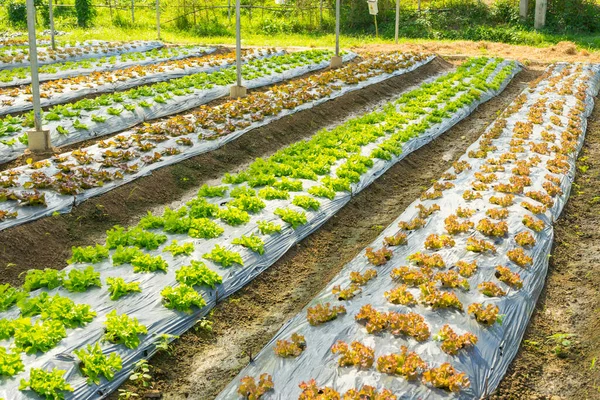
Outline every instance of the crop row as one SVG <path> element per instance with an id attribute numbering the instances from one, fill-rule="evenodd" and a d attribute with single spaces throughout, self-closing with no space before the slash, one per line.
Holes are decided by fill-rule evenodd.
<path id="1" fill-rule="evenodd" d="M 162 215 L 147 214 L 137 226 L 126 228 L 117 226 L 110 230 L 103 245 L 73 248 L 69 267 L 63 272 L 49 270 L 28 272 L 22 290 L 3 286 L 0 302 L 6 310 L 0 323 L 10 348 L 5 353 L 13 368 L 7 374 L 22 377 L 20 388 L 57 393 L 74 390 L 78 399 L 92 398 L 97 392 L 96 384 L 99 380 L 103 391 L 110 391 L 128 375 L 136 359 L 155 352 L 161 342 L 188 329 L 220 299 L 236 291 L 279 258 L 288 248 L 317 228 L 348 201 L 352 193 L 360 190 L 405 155 L 442 133 L 481 103 L 499 92 L 518 70 L 517 64 L 493 59 L 475 59 L 456 70 L 405 94 L 381 109 L 353 119 L 333 129 L 320 131 L 309 140 L 299 142 L 279 151 L 267 159 L 259 159 L 235 175 L 226 174 L 220 186 L 203 186 L 196 196 L 179 209 L 165 209 Z M 0 385 L 0 395 L 16 398 L 21 397 L 13 379 Z M 36 323 L 26 319 L 37 315 L 41 317 Z M 40 340 L 32 343 L 33 334 Z"/>
<path id="2" fill-rule="evenodd" d="M 552 224 L 566 202 L 575 169 L 575 160 L 584 138 L 587 116 L 591 113 L 600 78 L 597 66 L 560 64 L 552 67 L 520 95 L 450 169 L 397 219 L 374 243 L 351 262 L 308 307 L 283 328 L 260 354 L 217 399 L 257 398 L 268 392 L 288 398 L 317 399 L 320 393 L 336 399 L 378 394 L 388 399 L 407 398 L 448 398 L 447 392 L 460 392 L 458 398 L 483 398 L 490 394 L 500 381 L 516 352 L 544 282 L 552 240 Z"/>
<path id="3" fill-rule="evenodd" d="M 235 65 L 208 73 L 196 73 L 168 81 L 135 88 L 122 92 L 101 95 L 91 99 L 83 99 L 76 102 L 52 107 L 44 116 L 47 127 L 51 133 L 53 146 L 61 146 L 123 130 L 143 122 L 185 111 L 229 94 L 229 86 L 236 81 L 236 72 Z M 274 50 L 257 50 L 246 54 L 242 71 L 245 87 L 252 88 L 267 85 L 297 76 L 307 72 L 325 68 L 331 55 L 329 50 L 311 50 L 292 53 L 274 52 Z M 0 162 L 10 160 L 22 154 L 27 143 L 27 135 L 22 133 L 25 127 L 32 126 L 32 113 L 21 117 L 5 117 L 0 123 L 0 131 L 4 131 L 5 139 L 0 139 Z M 345 55 L 346 60 L 354 57 L 354 53 Z"/>
<path id="4" fill-rule="evenodd" d="M 202 106 L 192 114 L 173 117 L 166 121 L 142 126 L 131 132 L 125 132 L 110 140 L 86 148 L 63 154 L 48 160 L 9 170 L 0 173 L 0 186 L 11 191 L 3 193 L 7 199 L 22 196 L 22 192 L 38 191 L 37 201 L 4 203 L 9 206 L 0 210 L 0 227 L 5 228 L 68 208 L 73 204 L 73 195 L 80 202 L 93 195 L 97 195 L 144 175 L 153 170 L 214 149 L 252 129 L 297 111 L 341 95 L 349 90 L 353 90 L 378 82 L 391 76 L 408 72 L 434 58 L 417 54 L 387 53 L 367 56 L 363 61 L 275 87 L 266 92 L 256 92 L 243 99 L 232 100 L 214 107 Z"/>
<path id="5" fill-rule="evenodd" d="M 39 65 L 50 64 L 58 62 L 71 61 L 90 58 L 94 58 L 111 55 L 149 50 L 163 46 L 162 42 L 152 41 L 112 42 L 95 41 L 92 41 L 65 47 L 58 47 L 54 50 L 49 47 L 45 47 L 39 48 L 37 53 Z M 12 48 L 0 48 L 0 70 L 21 67 L 29 65 L 28 53 L 28 49 L 20 48 Z"/>
<path id="6" fill-rule="evenodd" d="M 97 72 L 108 71 L 136 66 L 152 64 L 198 56 L 210 52 L 210 48 L 203 46 L 172 46 L 152 49 L 148 51 L 139 51 L 109 56 L 104 56 L 76 61 L 69 61 L 43 65 L 39 66 L 39 82 L 62 79 L 76 76 L 87 75 Z M 0 70 L 0 87 L 7 87 L 31 84 L 30 68 L 26 67 Z"/>
<path id="7" fill-rule="evenodd" d="M 117 70 L 100 72 L 52 81 L 40 84 L 41 106 L 46 107 L 71 101 L 86 96 L 125 90 L 137 86 L 150 84 L 199 73 L 208 73 L 231 64 L 235 61 L 235 54 L 231 52 L 219 55 L 192 57 L 184 59 L 168 61 L 149 65 L 139 65 Z M 23 86 L 12 88 L 0 88 L 0 115 L 4 115 L 23 111 L 32 110 L 31 86 Z M 214 52 L 215 48 L 209 48 L 206 53 Z"/>

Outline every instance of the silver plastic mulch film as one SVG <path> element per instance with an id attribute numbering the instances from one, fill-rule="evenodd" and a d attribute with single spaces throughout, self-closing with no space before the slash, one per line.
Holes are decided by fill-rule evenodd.
<path id="1" fill-rule="evenodd" d="M 279 207 L 290 206 L 291 200 L 277 200 L 269 201 L 266 208 L 252 216 L 247 224 L 236 227 L 225 225 L 223 234 L 215 239 L 193 239 L 184 234 L 166 234 L 168 239 L 158 250 L 144 252 L 153 255 L 161 255 L 169 266 L 166 273 L 135 274 L 129 265 L 115 267 L 109 259 L 95 264 L 93 268 L 101 274 L 104 287 L 91 289 L 84 293 L 71 293 L 62 288 L 48 290 L 49 295 L 59 293 L 77 303 L 87 304 L 98 314 L 93 320 L 82 328 L 68 329 L 68 336 L 46 353 L 35 355 L 21 354 L 27 371 L 2 382 L 0 386 L 0 397 L 13 399 L 36 398 L 32 391 L 18 391 L 19 380 L 28 376 L 30 368 L 58 369 L 66 371 L 65 378 L 76 390 L 67 396 L 76 399 L 93 399 L 105 397 L 127 379 L 136 361 L 149 357 L 156 352 L 156 343 L 161 334 L 181 335 L 211 310 L 217 302 L 233 294 L 270 266 L 293 246 L 320 227 L 350 200 L 352 195 L 346 192 L 337 194 L 334 200 L 321 199 L 321 206 L 318 212 L 307 212 L 307 223 L 295 229 L 284 223 L 280 234 L 272 235 L 263 235 L 265 252 L 262 256 L 240 246 L 234 248 L 242 255 L 244 267 L 223 268 L 203 258 L 217 243 L 232 249 L 231 239 L 257 232 L 257 221 L 262 220 L 282 222 L 273 212 Z M 149 333 L 140 337 L 140 345 L 134 350 L 110 343 L 102 343 L 102 349 L 106 354 L 116 352 L 122 357 L 123 367 L 110 382 L 103 380 L 100 386 L 89 385 L 79 371 L 78 362 L 72 351 L 103 340 L 105 315 L 112 311 L 138 318 L 140 323 L 147 327 Z M 210 269 L 219 272 L 224 282 L 213 290 L 203 287 L 199 290 L 206 302 L 206 306 L 189 314 L 170 310 L 164 307 L 160 293 L 166 286 L 176 286 L 175 272 L 181 267 L 190 264 L 190 260 L 203 260 Z M 511 71 L 497 91 L 483 92 L 477 100 L 457 111 L 456 115 L 432 126 L 418 137 L 403 143 L 403 153 L 389 161 L 376 162 L 370 172 L 362 177 L 360 183 L 352 186 L 352 193 L 360 191 L 394 164 L 409 154 L 437 137 L 469 114 L 480 104 L 490 99 L 503 90 L 520 68 L 514 63 L 504 61 L 490 76 L 490 80 L 505 66 Z M 134 280 L 140 282 L 142 292 L 112 301 L 106 288 L 107 277 L 123 277 L 127 281 Z M 180 244 L 193 243 L 195 251 L 188 257 L 173 257 L 162 249 L 173 240 L 177 240 Z M 19 309 L 14 307 L 8 311 L 0 314 L 0 318 L 15 318 L 19 316 Z M 296 194 L 306 194 L 309 186 L 314 186 L 318 182 L 303 180 L 305 188 Z M 88 263 L 66 267 L 65 272 L 86 267 Z M 0 341 L 0 345 L 9 347 L 12 341 Z M 30 297 L 39 294 L 42 290 L 31 292 Z M 173 204 L 175 209 L 184 204 Z M 218 199 L 219 204 L 225 200 Z"/>
<path id="2" fill-rule="evenodd" d="M 194 89 L 191 94 L 175 95 L 162 103 L 154 102 L 148 107 L 144 107 L 136 103 L 133 111 L 124 111 L 118 115 L 111 114 L 108 107 L 90 111 L 81 111 L 81 117 L 55 121 L 49 121 L 43 126 L 50 131 L 53 146 L 60 147 L 86 140 L 103 136 L 122 131 L 144 122 L 179 113 L 229 95 L 229 85 L 216 85 L 209 89 Z M 323 61 L 248 80 L 244 80 L 244 85 L 250 89 L 270 85 L 314 71 L 325 68 L 329 65 L 329 61 Z M 10 161 L 22 155 L 27 146 L 18 141 L 9 146 L 0 143 L 0 163 Z M 284 55 L 285 51 L 279 51 L 272 53 L 262 50 L 258 50 L 245 57 L 249 59 L 260 59 Z M 343 56 L 345 62 L 357 57 L 355 53 L 349 52 Z M 88 129 L 77 129 L 76 123 L 84 123 Z M 58 132 L 58 125 L 68 133 L 64 135 Z M 104 122 L 96 122 L 91 118 L 102 118 Z"/>
<path id="3" fill-rule="evenodd" d="M 147 71 L 125 78 L 116 74 L 123 71 L 117 71 L 111 77 L 112 81 L 106 79 L 102 84 L 90 84 L 90 82 L 76 83 L 67 85 L 63 82 L 58 82 L 57 85 L 64 85 L 60 91 L 53 92 L 47 97 L 41 98 L 41 106 L 46 107 L 69 102 L 87 96 L 121 91 L 138 86 L 146 85 L 170 80 L 197 73 L 209 73 L 233 65 L 233 55 L 231 61 L 223 60 L 213 65 L 213 60 L 208 59 L 203 63 L 190 67 L 181 67 L 175 64 L 163 67 L 155 71 Z M 31 110 L 33 106 L 29 95 L 23 92 L 15 97 L 7 94 L 0 94 L 0 103 L 4 104 L 5 100 L 13 103 L 10 105 L 0 106 L 0 115 L 6 115 Z M 214 52 L 217 48 L 206 48 L 199 55 L 207 55 Z M 98 82 L 96 77 L 93 82 Z"/>
<path id="4" fill-rule="evenodd" d="M 393 257 L 384 265 L 376 268 L 378 276 L 367 284 L 354 299 L 340 302 L 332 293 L 334 286 L 349 287 L 349 273 L 373 268 L 363 252 L 350 262 L 306 308 L 283 327 L 258 355 L 226 388 L 216 399 L 220 400 L 241 398 L 237 392 L 242 376 L 257 378 L 264 373 L 272 375 L 275 390 L 263 395 L 263 399 L 297 399 L 301 391 L 299 383 L 315 379 L 318 387 L 331 387 L 343 395 L 346 391 L 368 385 L 380 390 L 387 388 L 401 399 L 483 398 L 497 387 L 516 353 L 544 283 L 553 239 L 553 223 L 560 214 L 568 197 L 575 172 L 575 160 L 584 140 L 588 117 L 594 108 L 593 98 L 598 92 L 600 78 L 598 65 L 556 64 L 551 77 L 540 82 L 534 90 L 527 89 L 522 92 L 528 98 L 518 112 L 506 118 L 507 124 L 499 138 L 492 143 L 498 147 L 482 159 L 469 157 L 469 153 L 480 149 L 481 139 L 472 144 L 460 160 L 468 162 L 472 169 L 461 173 L 452 182 L 456 187 L 444 191 L 441 198 L 434 200 L 416 200 L 370 245 L 375 249 L 381 248 L 384 238 L 399 233 L 399 222 L 407 222 L 418 216 L 418 204 L 427 207 L 437 204 L 441 209 L 427 218 L 424 228 L 408 232 L 407 245 L 392 247 Z M 518 160 L 536 154 L 542 161 L 531 169 L 532 187 L 526 187 L 525 191 L 544 191 L 542 186 L 548 171 L 545 166 L 556 154 L 545 155 L 529 152 L 530 141 L 540 144 L 543 130 L 556 135 L 556 141 L 549 145 L 558 144 L 569 123 L 569 114 L 578 103 L 574 94 L 581 83 L 587 84 L 584 112 L 579 116 L 581 129 L 576 149 L 568 158 L 569 170 L 563 174 L 550 174 L 559 179 L 563 194 L 554 198 L 554 205 L 542 214 L 534 215 L 520 205 L 523 200 L 536 205 L 542 205 L 526 196 L 516 194 L 507 219 L 509 234 L 504 238 L 489 238 L 472 229 L 467 233 L 452 236 L 456 243 L 453 247 L 438 251 L 448 267 L 455 266 L 458 260 L 477 261 L 478 272 L 468 280 L 471 290 L 454 289 L 464 308 L 463 312 L 452 309 L 433 310 L 420 304 L 412 307 L 390 304 L 383 294 L 401 284 L 390 279 L 390 273 L 394 268 L 409 264 L 407 257 L 415 252 L 434 253 L 424 248 L 424 241 L 431 234 L 446 234 L 445 219 L 460 207 L 474 210 L 475 214 L 468 219 L 476 224 L 487 217 L 486 210 L 502 208 L 489 203 L 491 196 L 502 196 L 506 194 L 490 190 L 480 192 L 483 198 L 470 201 L 463 200 L 463 192 L 470 189 L 481 166 L 509 151 L 514 127 L 520 123 L 527 123 L 529 110 L 541 98 L 547 98 L 547 105 L 564 100 L 564 108 L 558 115 L 558 125 L 549 109 L 543 115 L 543 123 L 534 127 L 532 136 L 525 141 L 523 154 L 518 154 Z M 471 386 L 455 394 L 435 388 L 418 379 L 410 382 L 401 377 L 378 373 L 375 363 L 371 369 L 359 370 L 354 367 L 338 367 L 338 355 L 332 354 L 331 347 L 339 340 L 349 343 L 356 341 L 375 349 L 375 362 L 379 356 L 400 352 L 403 345 L 420 356 L 432 368 L 448 362 L 458 371 L 466 373 Z M 423 343 L 403 335 L 395 337 L 388 333 L 369 335 L 364 326 L 355 321 L 355 315 L 368 303 L 381 312 L 419 313 L 424 317 L 432 337 Z M 462 349 L 455 357 L 444 353 L 433 337 L 447 323 L 458 335 L 469 331 L 479 338 L 474 348 Z M 346 314 L 324 324 L 313 327 L 306 322 L 307 308 L 323 303 L 342 304 L 348 309 Z M 509 260 L 507 252 L 518 247 L 513 234 L 530 230 L 536 241 L 536 245 L 524 252 L 533 259 L 533 264 L 524 269 Z M 467 314 L 467 307 L 473 303 L 497 305 L 504 318 L 502 323 L 486 327 Z M 280 358 L 273 353 L 278 340 L 289 340 L 293 333 L 304 335 L 307 346 L 298 358 Z M 496 279 L 495 270 L 498 265 L 509 267 L 512 272 L 519 273 L 523 283 L 522 289 L 512 288 Z M 479 254 L 465 250 L 468 237 L 491 241 L 497 249 L 496 253 Z M 485 281 L 493 281 L 507 293 L 502 297 L 485 297 L 476 286 Z M 537 233 L 525 227 L 522 221 L 528 215 L 542 220 L 546 226 Z M 508 183 L 514 163 L 507 163 L 505 172 L 496 172 L 498 183 Z M 575 82 L 563 82 L 554 87 L 552 81 L 561 75 L 564 71 L 567 78 L 573 73 L 578 74 Z M 409 288 L 415 299 L 419 299 L 419 288 Z M 453 167 L 447 173 L 457 174 Z M 569 94 L 560 94 L 563 87 Z M 580 73 L 575 72 L 578 67 L 584 70 Z"/>
<path id="5" fill-rule="evenodd" d="M 146 51 L 162 47 L 163 43 L 159 41 L 135 41 L 123 43 L 115 43 L 100 41 L 90 41 L 79 44 L 58 48 L 56 52 L 51 52 L 50 48 L 38 48 L 38 65 L 52 64 L 57 62 L 74 61 L 133 52 Z M 0 70 L 29 66 L 29 61 L 26 50 L 10 50 L 10 54 L 18 53 L 22 53 L 26 55 L 21 60 L 17 60 L 5 62 L 0 62 Z M 0 53 L 6 52 L 6 49 L 1 49 Z"/>
<path id="6" fill-rule="evenodd" d="M 166 157 L 155 163 L 146 164 L 134 173 L 124 175 L 123 179 L 106 182 L 103 186 L 87 190 L 75 196 L 62 195 L 50 190 L 40 190 L 46 197 L 47 207 L 20 207 L 15 204 L 7 207 L 7 203 L 1 204 L 0 209 L 18 213 L 18 217 L 0 222 L 0 230 L 5 229 L 59 212 L 70 212 L 72 207 L 90 198 L 107 192 L 117 187 L 130 182 L 143 176 L 147 176 L 157 169 L 180 162 L 185 159 L 201 154 L 215 150 L 245 134 L 249 131 L 268 124 L 274 121 L 297 112 L 314 107 L 326 101 L 342 96 L 346 93 L 372 85 L 387 79 L 407 73 L 433 60 L 436 56 L 430 56 L 420 62 L 416 62 L 408 68 L 397 70 L 391 73 L 384 73 L 373 77 L 354 85 L 343 85 L 340 90 L 333 92 L 328 96 L 312 102 L 306 103 L 292 109 L 285 109 L 279 114 L 267 117 L 260 121 L 252 122 L 248 127 L 237 130 L 231 134 L 214 138 L 209 136 L 209 131 L 199 128 L 188 136 L 194 145 L 189 146 L 178 144 L 179 137 L 173 138 L 157 144 L 157 147 L 153 150 L 161 153 L 168 148 L 178 148 L 182 153 L 170 157 Z M 23 184 L 29 180 L 31 174 L 42 172 L 51 177 L 60 171 L 54 164 L 48 167 L 34 169 L 28 166 L 19 167 L 14 170 L 20 174 L 19 182 Z M 96 160 L 102 160 L 101 153 L 107 149 L 94 145 L 84 149 Z M 90 168 L 99 170 L 101 166 L 98 161 L 89 165 Z M 136 133 L 133 131 L 121 133 L 121 136 L 127 137 Z M 61 157 L 69 157 L 71 153 L 61 154 Z M 161 126 L 165 124 L 157 122 Z M 67 158 L 75 162 L 73 158 Z"/>
<path id="7" fill-rule="evenodd" d="M 125 53 L 130 54 L 140 53 L 144 58 L 133 57 L 125 55 L 110 56 L 114 57 L 114 61 L 110 62 L 107 56 L 101 56 L 97 59 L 89 60 L 90 67 L 86 67 L 70 68 L 66 65 L 57 63 L 55 72 L 45 72 L 40 71 L 39 76 L 40 82 L 69 78 L 77 76 L 89 75 L 95 72 L 102 72 L 128 68 L 135 66 L 141 66 L 179 60 L 192 57 L 196 57 L 213 52 L 215 48 L 204 46 L 176 46 L 178 47 L 163 48 L 167 54 L 173 54 L 168 56 L 144 54 L 144 51 L 138 51 L 134 53 Z M 11 81 L 0 81 L 0 88 L 22 85 L 27 85 L 31 83 L 30 75 L 28 71 L 25 78 L 14 77 Z"/>

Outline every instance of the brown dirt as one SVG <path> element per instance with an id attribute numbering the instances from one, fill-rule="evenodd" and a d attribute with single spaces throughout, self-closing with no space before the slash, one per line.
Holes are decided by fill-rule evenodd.
<path id="1" fill-rule="evenodd" d="M 214 309 L 209 319 L 212 323 L 212 331 L 190 330 L 173 344 L 172 354 L 160 354 L 151 360 L 156 389 L 164 395 L 163 399 L 213 399 L 224 387 L 247 363 L 250 355 L 255 354 L 265 345 L 287 320 L 298 312 L 361 250 L 376 238 L 383 228 L 391 223 L 410 203 L 451 165 L 497 116 L 498 112 L 506 106 L 518 95 L 528 82 L 539 76 L 539 71 L 524 71 L 517 76 L 502 95 L 481 106 L 474 114 L 428 145 L 408 156 L 357 196 L 320 229 L 288 252 L 276 263 L 247 286 Z"/>
<path id="2" fill-rule="evenodd" d="M 0 232 L 0 275 L 3 283 L 21 284 L 23 279 L 20 274 L 30 268 L 63 268 L 73 246 L 90 245 L 103 240 L 106 230 L 116 224 L 127 225 L 135 223 L 151 209 L 179 200 L 190 191 L 239 168 L 259 157 L 264 157 L 289 144 L 310 136 L 323 127 L 339 122 L 355 114 L 371 109 L 377 104 L 429 77 L 448 69 L 451 65 L 441 59 L 437 59 L 412 72 L 348 94 L 308 110 L 302 111 L 249 132 L 219 149 L 158 170 L 148 177 L 144 177 L 87 201 L 73 209 L 71 213 L 44 218 Z"/>
<path id="3" fill-rule="evenodd" d="M 570 198 L 559 221 L 555 225 L 555 240 L 544 290 L 541 295 L 526 333 L 520 350 L 493 398 L 522 400 L 529 399 L 546 400 L 573 399 L 600 399 L 600 229 L 600 113 L 600 107 L 596 106 L 589 123 L 586 141 L 577 163 L 578 171 Z M 570 345 L 564 344 L 558 348 L 552 334 L 571 334 Z"/>
<path id="4" fill-rule="evenodd" d="M 131 127 L 105 135 L 93 137 L 86 140 L 70 144 L 60 147 L 53 147 L 53 155 L 57 155 L 78 149 L 83 149 L 97 143 L 101 140 L 107 140 L 124 132 L 135 129 L 135 127 Z M 265 92 L 271 89 L 272 87 L 281 85 L 289 82 L 306 78 L 312 75 L 317 75 L 331 68 L 327 68 L 310 72 L 297 76 L 292 79 L 278 82 L 249 90 L 249 93 L 261 92 Z M 27 160 L 33 156 L 26 150 L 24 154 L 14 160 L 0 164 L 0 172 L 19 167 L 27 164 Z M 170 119 L 177 115 L 186 115 L 195 111 L 199 108 L 197 107 L 146 122 L 156 123 Z M 213 107 L 222 104 L 231 100 L 228 96 L 213 100 L 203 105 Z M 218 55 L 225 54 L 233 50 L 224 46 L 217 46 L 217 50 L 210 55 Z M 360 56 L 343 64 L 345 65 L 353 64 L 363 60 Z M 89 94 L 78 99 L 88 98 L 91 99 L 98 97 L 98 94 Z M 50 110 L 53 106 L 42 107 L 44 111 Z M 30 112 L 26 111 L 21 113 L 15 113 L 12 115 L 16 116 Z M 306 48 L 300 49 L 290 49 L 289 51 L 305 50 Z M 49 158 L 46 154 L 43 158 Z M 143 87 L 149 85 L 139 85 Z M 260 49 L 265 47 L 256 47 Z M 458 61 L 453 62 L 458 64 Z"/>
<path id="5" fill-rule="evenodd" d="M 396 50 L 430 52 L 438 54 L 444 57 L 451 56 L 494 56 L 519 60 L 526 65 L 545 65 L 559 61 L 568 62 L 600 62 L 600 52 L 589 53 L 585 50 L 578 50 L 574 43 L 565 41 L 549 47 L 538 47 L 489 42 L 485 41 L 419 41 L 395 44 L 371 44 L 353 49 L 359 51 L 389 51 Z"/>

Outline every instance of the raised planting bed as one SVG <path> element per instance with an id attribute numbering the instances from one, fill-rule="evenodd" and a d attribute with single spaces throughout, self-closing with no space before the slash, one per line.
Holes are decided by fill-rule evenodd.
<path id="1" fill-rule="evenodd" d="M 111 228 L 104 244 L 74 249 L 65 270 L 28 271 L 23 288 L 2 287 L 0 325 L 6 339 L 2 343 L 8 350 L 4 359 L 12 365 L 3 370 L 11 377 L 0 384 L 0 396 L 13 399 L 25 398 L 34 391 L 68 395 L 78 399 L 90 399 L 106 395 L 127 378 L 137 360 L 151 356 L 163 344 L 191 327 L 219 301 L 238 290 L 271 265 L 292 246 L 315 230 L 349 201 L 353 193 L 360 191 L 403 157 L 434 139 L 473 111 L 478 105 L 499 93 L 519 70 L 517 63 L 494 59 L 480 58 L 469 61 L 457 69 L 404 94 L 376 111 L 352 119 L 330 130 L 322 130 L 307 141 L 298 142 L 265 159 L 259 159 L 235 175 L 224 175 L 221 186 L 202 186 L 197 196 L 177 209 L 165 209 L 162 215 L 147 214 L 137 226 Z M 26 319 L 40 315 L 37 322 Z"/>
<path id="2" fill-rule="evenodd" d="M 524 91 L 448 171 L 372 243 L 344 268 L 304 310 L 285 325 L 262 351 L 217 398 L 221 400 L 246 398 L 253 393 L 264 399 L 317 399 L 320 392 L 334 398 L 358 399 L 360 395 L 379 395 L 389 399 L 485 398 L 496 388 L 516 353 L 544 283 L 553 236 L 553 223 L 560 214 L 568 197 L 575 170 L 575 160 L 584 140 L 588 117 L 592 111 L 600 80 L 599 67 L 587 64 L 556 64 Z"/>
<path id="3" fill-rule="evenodd" d="M 327 71 L 275 87 L 268 91 L 252 93 L 247 98 L 232 100 L 216 107 L 202 106 L 192 114 L 173 117 L 166 121 L 149 124 L 89 147 L 62 154 L 48 160 L 1 172 L 0 177 L 12 182 L 9 186 L 11 191 L 18 192 L 35 190 L 44 196 L 44 202 L 35 206 L 9 202 L 0 205 L 0 209 L 13 217 L 0 220 L 0 230 L 58 212 L 68 212 L 74 205 L 145 175 L 154 170 L 218 148 L 251 130 L 293 113 L 309 108 L 352 91 L 413 70 L 430 61 L 434 57 L 418 54 L 386 53 L 366 57 L 359 63 L 348 64 L 337 70 Z"/>
<path id="4" fill-rule="evenodd" d="M 45 126 L 51 131 L 52 144 L 58 147 L 121 131 L 146 121 L 182 112 L 225 96 L 229 95 L 229 88 L 236 80 L 235 66 L 228 66 L 209 73 L 203 72 L 188 75 L 165 82 L 160 82 L 115 93 L 102 95 L 91 99 L 85 99 L 72 103 L 55 106 L 44 114 Z M 290 53 L 269 49 L 267 50 L 252 50 L 245 53 L 242 73 L 245 87 L 254 88 L 280 82 L 313 71 L 326 68 L 332 53 L 327 50 L 312 50 Z M 0 139 L 0 163 L 11 160 L 22 154 L 27 144 L 27 136 L 24 132 L 33 122 L 33 115 L 30 113 L 24 116 L 16 117 L 7 116 L 0 121 L 5 138 Z M 355 57 L 354 52 L 343 55 L 346 61 Z"/>

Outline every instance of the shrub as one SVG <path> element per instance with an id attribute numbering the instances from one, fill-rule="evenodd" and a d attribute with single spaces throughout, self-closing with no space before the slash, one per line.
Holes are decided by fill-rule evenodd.
<path id="1" fill-rule="evenodd" d="M 75 0 L 75 6 L 77 21 L 78 26 L 85 28 L 90 26 L 92 23 L 92 21 L 96 14 L 96 12 L 93 6 L 92 0 Z"/>

